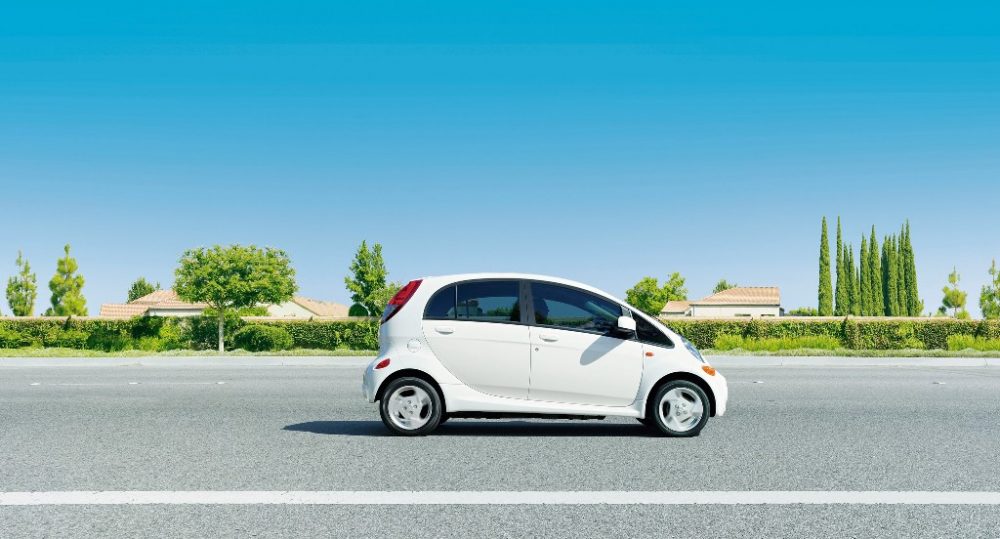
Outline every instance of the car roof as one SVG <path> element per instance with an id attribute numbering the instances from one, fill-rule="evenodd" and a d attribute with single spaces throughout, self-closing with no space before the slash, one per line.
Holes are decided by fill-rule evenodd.
<path id="1" fill-rule="evenodd" d="M 505 279 L 534 280 L 548 282 L 570 286 L 598 294 L 615 300 L 624 303 L 624 301 L 609 293 L 589 285 L 580 282 L 558 277 L 538 274 L 523 273 L 483 272 L 481 273 L 470 273 L 435 276 L 428 276 L 423 278 L 424 281 L 439 283 L 443 285 L 447 283 L 471 280 L 486 279 Z"/>

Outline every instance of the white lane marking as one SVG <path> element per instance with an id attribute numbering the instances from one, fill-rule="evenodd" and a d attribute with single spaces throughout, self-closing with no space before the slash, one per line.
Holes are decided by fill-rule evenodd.
<path id="1" fill-rule="evenodd" d="M 540 505 L 860 505 L 1000 505 L 1000 491 L 976 492 L 954 491 L 56 491 L 52 492 L 0 492 L 0 506 L 71 505 L 139 505 L 162 504 L 226 505 Z"/>
<path id="2" fill-rule="evenodd" d="M 202 385 L 220 385 L 226 382 L 146 382 L 128 381 L 127 385 L 171 386 Z M 122 383 L 115 382 L 113 383 L 45 383 L 47 384 L 33 383 L 29 385 L 36 386 L 43 385 L 53 387 L 109 387 L 120 386 Z"/>

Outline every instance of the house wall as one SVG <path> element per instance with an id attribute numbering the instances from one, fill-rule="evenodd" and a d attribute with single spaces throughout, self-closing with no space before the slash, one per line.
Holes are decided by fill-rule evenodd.
<path id="1" fill-rule="evenodd" d="M 272 317 L 293 318 L 309 318 L 315 316 L 315 314 L 292 301 L 289 301 L 284 303 L 267 305 L 268 315 Z"/>
<path id="2" fill-rule="evenodd" d="M 765 306 L 745 305 L 729 306 L 721 305 L 701 306 L 693 305 L 691 308 L 691 316 L 696 317 L 710 318 L 743 317 L 748 316 L 754 318 L 758 318 L 766 316 L 771 316 L 775 317 L 780 316 L 780 306 Z"/>

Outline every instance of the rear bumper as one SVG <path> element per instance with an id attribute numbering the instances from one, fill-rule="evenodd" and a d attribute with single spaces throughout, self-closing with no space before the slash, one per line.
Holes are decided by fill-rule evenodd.
<path id="1" fill-rule="evenodd" d="M 381 381 L 381 377 L 377 375 L 374 367 L 381 358 L 375 358 L 366 368 L 363 375 L 361 387 L 363 397 L 368 402 L 374 402 L 375 400 L 377 390 Z"/>

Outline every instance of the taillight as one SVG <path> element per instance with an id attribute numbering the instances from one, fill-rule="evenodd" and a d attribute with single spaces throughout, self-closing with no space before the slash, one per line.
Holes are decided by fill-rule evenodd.
<path id="1" fill-rule="evenodd" d="M 405 305 L 413 295 L 423 280 L 413 280 L 408 283 L 396 293 L 388 303 L 383 313 L 380 323 L 383 324 L 387 321 Z"/>
<path id="2" fill-rule="evenodd" d="M 375 369 L 381 369 L 386 367 L 389 366 L 391 361 L 390 358 L 386 358 L 378 362 L 374 368 Z"/>

